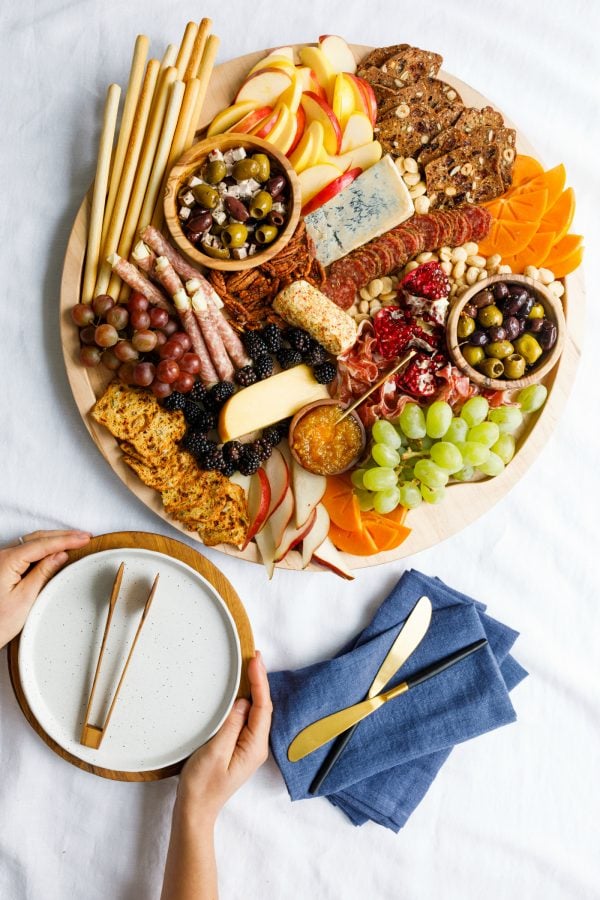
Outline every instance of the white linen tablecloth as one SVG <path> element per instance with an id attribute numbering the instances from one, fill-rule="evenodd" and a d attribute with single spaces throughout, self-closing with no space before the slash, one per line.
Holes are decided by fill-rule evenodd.
<path id="1" fill-rule="evenodd" d="M 261 569 L 207 549 L 242 597 L 269 668 L 298 667 L 332 654 L 368 620 L 406 566 L 415 566 L 488 603 L 490 613 L 523 632 L 514 651 L 531 675 L 513 694 L 519 722 L 457 748 L 405 829 L 398 836 L 370 824 L 358 830 L 324 800 L 291 805 L 272 759 L 229 803 L 218 822 L 217 844 L 222 898 L 353 898 L 581 900 L 600 897 L 598 841 L 600 731 L 597 503 L 598 371 L 596 345 L 600 333 L 596 297 L 598 189 L 600 17 L 594 0 L 477 3 L 440 0 L 409 4 L 332 0 L 327 4 L 256 0 L 252 4 L 147 0 L 67 2 L 63 0 L 7 0 L 0 8 L 1 269 L 0 356 L 1 539 L 8 540 L 39 527 L 81 526 L 95 533 L 137 528 L 182 537 L 150 513 L 113 474 L 89 439 L 70 394 L 60 350 L 57 309 L 62 261 L 73 217 L 92 178 L 104 94 L 108 82 L 126 83 L 135 34 L 147 32 L 157 53 L 179 39 L 187 20 L 209 14 L 222 41 L 219 62 L 259 48 L 315 40 L 322 33 L 340 33 L 352 42 L 379 45 L 405 41 L 443 53 L 445 69 L 479 89 L 520 125 L 549 166 L 564 161 L 577 196 L 576 230 L 587 235 L 588 343 L 565 414 L 544 451 L 512 492 L 482 519 L 438 547 L 404 562 L 361 571 L 351 585 L 326 574 L 278 572 L 270 584 Z M 4 651 L 0 656 L 0 897 L 4 900 L 135 900 L 159 897 L 175 779 L 148 785 L 109 782 L 82 772 L 55 756 L 26 723 L 12 694 Z"/>

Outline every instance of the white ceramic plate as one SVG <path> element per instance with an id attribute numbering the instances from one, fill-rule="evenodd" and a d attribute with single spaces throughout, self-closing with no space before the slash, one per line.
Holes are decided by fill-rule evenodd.
<path id="1" fill-rule="evenodd" d="M 84 557 L 55 576 L 40 595 L 23 629 L 19 651 L 19 670 L 23 691 L 36 720 L 61 747 L 87 763 L 119 771 L 136 772 L 161 768 L 183 760 L 217 731 L 231 708 L 240 683 L 241 653 L 237 630 L 227 607 L 211 584 L 192 568 L 169 556 L 143 549 L 114 549 Z M 156 572 L 160 573 L 159 584 L 101 746 L 96 751 L 78 743 L 107 616 L 108 602 L 119 563 L 125 561 L 125 569 L 90 718 L 91 724 L 102 724 Z"/>

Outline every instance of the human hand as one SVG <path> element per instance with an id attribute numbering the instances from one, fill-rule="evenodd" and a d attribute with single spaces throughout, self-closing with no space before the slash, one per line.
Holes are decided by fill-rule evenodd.
<path id="1" fill-rule="evenodd" d="M 224 804 L 268 757 L 268 739 L 271 721 L 272 707 L 267 676 L 260 652 L 256 651 L 256 656 L 249 661 L 248 670 L 252 699 L 252 703 L 244 699 L 236 700 L 232 710 L 221 728 L 213 738 L 190 757 L 182 772 L 179 790 L 179 798 L 190 807 L 194 807 L 201 815 L 212 823 Z"/>
<path id="2" fill-rule="evenodd" d="M 37 531 L 23 537 L 23 543 L 0 550 L 0 649 L 21 631 L 30 610 L 40 591 L 48 581 L 64 564 L 68 558 L 66 550 L 82 547 L 90 540 L 90 533 L 71 530 L 57 531 Z"/>

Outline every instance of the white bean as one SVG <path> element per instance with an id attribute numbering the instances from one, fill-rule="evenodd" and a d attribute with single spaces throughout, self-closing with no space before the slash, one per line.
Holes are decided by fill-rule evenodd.
<path id="1" fill-rule="evenodd" d="M 440 265 L 445 274 L 449 276 L 452 272 L 452 263 L 448 260 L 443 260 Z"/>
<path id="2" fill-rule="evenodd" d="M 368 313 L 369 309 L 369 301 L 367 300 L 361 300 L 358 306 L 359 311 L 361 314 L 366 313 Z"/>
<path id="3" fill-rule="evenodd" d="M 407 274 L 417 268 L 419 264 L 415 261 L 410 261 L 405 267 L 404 272 Z"/>
<path id="4" fill-rule="evenodd" d="M 487 274 L 485 270 L 483 270 L 479 273 L 477 281 L 478 280 L 479 281 L 485 280 L 483 279 L 487 278 Z"/>
<path id="5" fill-rule="evenodd" d="M 499 265 L 498 268 L 497 274 L 511 274 L 512 270 L 510 266 L 505 264 L 501 265 Z"/>
<path id="6" fill-rule="evenodd" d="M 372 298 L 371 297 L 369 291 L 367 287 L 364 287 L 360 289 L 360 296 L 363 300 L 368 301 Z"/>
<path id="7" fill-rule="evenodd" d="M 383 285 L 381 279 L 376 278 L 370 282 L 367 288 L 369 294 L 369 298 L 372 299 L 376 297 L 381 293 L 383 289 Z"/>
<path id="8" fill-rule="evenodd" d="M 392 290 L 382 293 L 379 298 L 384 305 L 395 301 L 397 297 L 397 292 Z"/>
<path id="9" fill-rule="evenodd" d="M 555 280 L 554 273 L 550 270 L 546 268 L 539 268 L 539 278 L 542 284 L 547 285 L 551 284 Z"/>
<path id="10" fill-rule="evenodd" d="M 373 300 L 370 305 L 369 310 L 370 314 L 373 315 L 382 308 L 382 303 L 378 300 Z"/>
<path id="11" fill-rule="evenodd" d="M 348 309 L 348 313 L 351 317 L 355 317 L 358 313 L 358 308 L 356 303 L 355 303 Z"/>
<path id="12" fill-rule="evenodd" d="M 560 298 L 564 293 L 565 289 L 563 283 L 557 280 L 548 285 L 548 288 L 555 296 Z"/>
<path id="13" fill-rule="evenodd" d="M 500 265 L 502 258 L 500 254 L 494 254 L 487 258 L 485 264 L 486 268 L 491 269 L 489 268 L 494 268 Z"/>
<path id="14" fill-rule="evenodd" d="M 458 288 L 458 287 L 457 283 L 453 283 L 451 286 L 450 291 L 450 297 L 454 297 L 457 292 Z"/>
<path id="15" fill-rule="evenodd" d="M 444 246 L 438 251 L 439 257 L 442 261 L 447 261 L 451 260 L 452 252 L 451 248 Z"/>
<path id="16" fill-rule="evenodd" d="M 524 271 L 524 274 L 534 280 L 539 280 L 539 270 L 534 266 L 527 266 Z"/>
<path id="17" fill-rule="evenodd" d="M 368 320 L 370 317 L 368 313 L 360 313 L 356 318 L 356 322 L 359 323 L 365 320 Z"/>
<path id="18" fill-rule="evenodd" d="M 465 274 L 466 266 L 464 260 L 457 260 L 455 264 L 452 269 L 452 274 L 455 279 L 461 278 Z"/>
<path id="19" fill-rule="evenodd" d="M 468 255 L 466 261 L 468 266 L 475 266 L 480 269 L 485 268 L 486 264 L 486 261 L 484 257 L 477 255 Z"/>
<path id="20" fill-rule="evenodd" d="M 397 168 L 401 175 L 404 174 L 405 170 L 405 161 L 404 157 L 397 157 L 395 161 L 395 164 Z"/>
<path id="21" fill-rule="evenodd" d="M 478 279 L 480 270 L 477 266 L 471 265 L 466 272 L 465 279 L 467 284 L 470 285 L 474 284 Z"/>
<path id="22" fill-rule="evenodd" d="M 421 264 L 427 262 L 431 260 L 433 255 L 430 251 L 425 251 L 417 255 L 416 261 Z"/>
<path id="23" fill-rule="evenodd" d="M 425 195 L 427 190 L 426 186 L 424 182 L 419 182 L 418 184 L 410 188 L 409 191 L 410 195 L 413 199 L 417 199 L 421 196 Z"/>
<path id="24" fill-rule="evenodd" d="M 424 215 L 429 211 L 430 205 L 430 200 L 428 196 L 423 195 L 416 198 L 414 202 L 415 212 L 420 215 Z"/>
<path id="25" fill-rule="evenodd" d="M 462 247 L 457 247 L 452 250 L 451 255 L 452 262 L 456 263 L 461 262 L 465 262 L 467 258 L 467 254 L 466 250 Z"/>
<path id="26" fill-rule="evenodd" d="M 467 255 L 474 255 L 478 253 L 478 244 L 474 242 L 468 242 L 463 245 L 463 249 L 466 251 Z"/>
<path id="27" fill-rule="evenodd" d="M 419 169 L 417 161 L 413 158 L 409 157 L 404 159 L 404 163 L 405 171 L 412 174 L 418 173 Z"/>
<path id="28" fill-rule="evenodd" d="M 419 173 L 412 173 L 408 173 L 403 175 L 403 179 L 408 186 L 414 186 L 418 184 L 421 179 Z"/>
<path id="29" fill-rule="evenodd" d="M 387 293 L 391 291 L 393 284 L 392 280 L 389 276 L 385 276 L 381 279 L 382 285 L 382 293 Z"/>

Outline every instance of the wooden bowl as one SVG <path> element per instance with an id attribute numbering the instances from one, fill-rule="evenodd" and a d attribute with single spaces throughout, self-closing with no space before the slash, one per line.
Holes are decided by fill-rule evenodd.
<path id="1" fill-rule="evenodd" d="M 553 295 L 545 286 L 527 276 L 512 274 L 498 274 L 477 282 L 467 290 L 451 308 L 446 326 L 446 337 L 448 349 L 454 364 L 469 377 L 471 381 L 480 387 L 492 390 L 500 390 L 519 389 L 538 382 L 544 376 L 555 366 L 562 352 L 565 337 L 566 325 L 561 300 Z M 519 379 L 492 379 L 470 366 L 462 355 L 457 334 L 457 328 L 460 315 L 466 304 L 479 292 L 499 281 L 511 284 L 522 284 L 530 288 L 544 308 L 547 318 L 554 322 L 557 328 L 557 340 L 553 347 L 542 355 L 538 363 L 528 370 L 528 374 Z"/>
<path id="2" fill-rule="evenodd" d="M 269 260 L 282 250 L 290 240 L 296 228 L 299 219 L 301 207 L 301 193 L 300 184 L 293 168 L 286 157 L 270 143 L 256 137 L 243 134 L 230 133 L 211 137 L 192 146 L 178 161 L 169 174 L 165 192 L 164 206 L 166 222 L 170 233 L 179 250 L 193 263 L 221 271 L 239 271 L 252 268 Z M 273 243 L 266 245 L 264 250 L 242 260 L 230 259 L 216 259 L 202 252 L 191 243 L 183 232 L 179 218 L 177 198 L 181 187 L 195 171 L 200 168 L 211 150 L 218 149 L 223 152 L 241 145 L 248 153 L 263 152 L 277 163 L 279 168 L 288 180 L 290 208 L 288 212 L 288 219 L 284 229 Z"/>
<path id="3" fill-rule="evenodd" d="M 315 401 L 307 405 L 298 411 L 293 418 L 290 424 L 289 435 L 288 440 L 291 454 L 299 465 L 305 468 L 304 464 L 300 458 L 296 453 L 293 446 L 293 435 L 296 427 L 302 418 L 309 412 L 317 407 L 334 405 L 338 407 L 342 410 L 345 408 L 343 403 L 336 399 L 324 399 Z M 328 474 L 335 475 L 344 473 L 354 467 L 362 455 L 366 445 L 366 434 L 364 426 L 357 412 L 353 411 L 350 415 L 359 425 L 361 436 L 361 445 L 352 461 L 344 468 Z"/>

